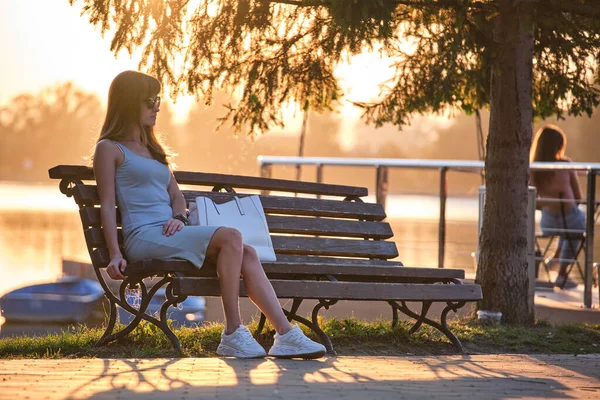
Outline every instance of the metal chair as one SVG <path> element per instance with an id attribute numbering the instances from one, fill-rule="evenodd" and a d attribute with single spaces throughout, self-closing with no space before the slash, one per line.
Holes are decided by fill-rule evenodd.
<path id="1" fill-rule="evenodd" d="M 559 238 L 559 250 L 561 246 L 561 241 L 567 241 L 567 245 L 570 246 L 571 253 L 575 258 L 568 260 L 559 259 L 560 262 L 567 261 L 571 262 L 566 266 L 566 277 L 568 278 L 575 264 L 581 278 L 584 279 L 585 275 L 578 256 L 585 247 L 585 241 L 586 233 L 585 231 L 570 229 L 567 224 L 565 208 L 564 207 L 563 195 L 562 191 L 559 195 L 560 206 L 563 226 L 561 230 L 557 230 L 557 233 L 549 234 L 536 234 L 536 258 L 537 262 L 536 275 L 536 279 L 538 276 L 540 263 L 544 267 L 549 283 L 552 283 L 550 275 L 549 265 L 549 261 L 555 257 L 548 258 L 547 255 L 555 239 Z M 600 211 L 596 204 L 594 220 L 596 220 Z M 548 239 L 543 249 L 540 243 L 540 239 Z M 573 241 L 578 241 L 579 243 L 576 248 L 573 248 Z M 567 281 L 566 278 L 560 287 L 562 290 Z M 597 280 L 594 274 L 593 281 L 597 286 Z"/>

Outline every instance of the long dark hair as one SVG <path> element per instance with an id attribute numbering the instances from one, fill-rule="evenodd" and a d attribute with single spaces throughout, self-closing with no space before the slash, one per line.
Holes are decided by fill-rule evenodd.
<path id="1" fill-rule="evenodd" d="M 142 143 L 147 146 L 153 158 L 166 165 L 170 165 L 170 156 L 166 151 L 164 145 L 154 132 L 154 127 L 140 125 L 140 108 L 145 100 L 158 94 L 161 88 L 160 82 L 155 77 L 136 71 L 124 71 L 116 76 L 110 85 L 108 97 L 107 112 L 98 140 L 108 139 L 117 141 L 125 137 L 129 130 L 136 124 L 140 126 L 142 132 L 141 139 Z"/>
<path id="2" fill-rule="evenodd" d="M 564 155 L 567 141 L 565 134 L 561 129 L 554 125 L 549 124 L 539 129 L 534 138 L 532 145 L 530 156 L 531 161 L 546 162 L 569 161 Z M 543 186 L 553 178 L 554 171 L 535 170 L 531 172 L 531 184 L 538 186 Z"/>

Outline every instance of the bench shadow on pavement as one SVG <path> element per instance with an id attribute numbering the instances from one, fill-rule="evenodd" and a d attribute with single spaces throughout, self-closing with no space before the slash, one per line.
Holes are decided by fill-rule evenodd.
<path id="1" fill-rule="evenodd" d="M 379 369 L 370 365 L 367 356 L 353 361 L 351 357 L 342 359 L 334 357 L 312 361 L 262 359 L 252 360 L 220 359 L 213 364 L 181 362 L 188 359 L 154 360 L 104 360 L 103 369 L 99 374 L 67 394 L 67 398 L 115 399 L 124 398 L 129 400 L 146 399 L 227 398 L 320 398 L 326 396 L 330 398 L 419 398 L 437 396 L 454 396 L 458 395 L 493 398 L 516 398 L 532 396 L 546 398 L 571 398 L 568 387 L 550 377 L 540 377 L 526 372 L 518 373 L 508 373 L 484 367 L 467 356 L 457 358 L 419 357 L 402 358 L 397 372 L 390 368 L 394 358 L 378 358 Z"/>
<path id="2" fill-rule="evenodd" d="M 587 378 L 588 385 L 579 389 L 586 391 L 591 391 L 597 393 L 596 397 L 600 398 L 600 354 L 589 354 L 575 355 L 571 354 L 563 355 L 555 355 L 551 356 L 542 354 L 533 354 L 529 357 L 536 359 L 540 364 L 544 364 L 553 369 L 558 374 L 577 374 Z"/>

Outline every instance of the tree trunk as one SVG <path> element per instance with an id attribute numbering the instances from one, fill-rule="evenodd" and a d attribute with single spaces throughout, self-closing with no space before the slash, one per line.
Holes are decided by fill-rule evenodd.
<path id="1" fill-rule="evenodd" d="M 486 184 L 486 201 L 479 244 L 480 250 L 476 280 L 482 287 L 484 299 L 479 303 L 479 309 L 503 312 L 503 322 L 521 324 L 534 322 L 533 299 L 528 299 L 527 244 L 526 230 L 527 224 L 527 201 L 529 158 L 532 130 L 532 80 L 533 38 L 532 13 L 530 0 L 498 0 L 499 12 L 494 26 L 495 60 L 491 76 L 490 125 L 485 162 Z"/>

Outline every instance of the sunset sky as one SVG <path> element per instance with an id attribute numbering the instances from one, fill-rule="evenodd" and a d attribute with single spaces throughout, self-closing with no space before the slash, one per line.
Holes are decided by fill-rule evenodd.
<path id="1" fill-rule="evenodd" d="M 68 0 L 0 0 L 0 53 L 2 57 L 0 81 L 0 103 L 5 102 L 16 94 L 25 91 L 36 91 L 43 87 L 61 81 L 73 80 L 84 88 L 95 92 L 103 98 L 112 78 L 121 71 L 127 69 L 136 69 L 139 58 L 134 54 L 133 59 L 124 51 L 116 59 L 109 50 L 110 37 L 102 38 L 98 31 L 88 23 L 86 17 L 80 17 L 80 5 L 70 6 Z M 362 74 L 361 88 L 348 88 L 353 92 L 361 91 L 368 95 L 377 93 L 377 84 L 364 83 L 365 76 L 381 76 L 381 71 L 377 74 Z M 367 66 L 357 58 L 353 73 L 359 73 Z M 341 67 L 339 73 L 345 75 L 349 67 Z"/>
<path id="2" fill-rule="evenodd" d="M 2 57 L 0 81 L 0 102 L 4 102 L 14 95 L 24 91 L 36 91 L 43 87 L 62 81 L 73 80 L 84 88 L 96 92 L 104 97 L 111 80 L 117 73 L 125 69 L 136 68 L 137 62 L 130 59 L 127 54 L 122 54 L 116 60 L 109 50 L 109 38 L 102 39 L 100 35 L 84 18 L 80 17 L 78 8 L 69 6 L 68 0 L 0 0 L 0 53 Z"/>
<path id="3" fill-rule="evenodd" d="M 110 51 L 110 37 L 102 38 L 99 32 L 87 22 L 87 17 L 80 17 L 80 3 L 70 7 L 68 0 L 0 0 L 0 54 L 2 58 L 0 65 L 0 104 L 5 103 L 15 95 L 25 91 L 36 92 L 45 87 L 64 81 L 72 81 L 84 89 L 94 92 L 104 101 L 111 81 L 117 73 L 127 69 L 137 69 L 139 57 L 131 57 L 124 51 L 116 59 Z M 354 58 L 351 65 L 341 65 L 337 72 L 349 100 L 370 100 L 379 93 L 378 84 L 382 78 L 388 78 L 391 72 L 377 54 L 366 54 Z M 344 116 L 340 134 L 344 148 L 353 146 L 355 141 L 354 133 L 361 111 L 346 102 L 340 110 Z M 428 117 L 418 117 L 419 123 L 405 129 L 405 134 L 414 131 L 415 141 L 429 136 L 436 127 L 446 127 L 453 123 L 444 117 Z M 175 107 L 176 121 L 184 122 L 188 107 L 194 102 L 193 97 L 179 98 Z M 301 115 L 286 113 L 286 131 L 296 133 L 300 131 Z"/>

